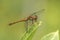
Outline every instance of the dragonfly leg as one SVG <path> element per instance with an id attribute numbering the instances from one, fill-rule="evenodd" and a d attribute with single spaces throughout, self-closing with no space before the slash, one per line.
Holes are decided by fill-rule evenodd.
<path id="1" fill-rule="evenodd" d="M 28 21 L 25 21 L 25 26 L 26 24 L 25 29 L 26 27 L 26 33 L 28 33 Z"/>

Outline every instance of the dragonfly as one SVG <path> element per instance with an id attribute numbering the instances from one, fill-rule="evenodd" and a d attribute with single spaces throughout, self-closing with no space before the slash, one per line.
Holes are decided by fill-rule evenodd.
<path id="1" fill-rule="evenodd" d="M 10 26 L 17 23 L 21 22 L 25 22 L 26 26 L 26 32 L 28 32 L 28 21 L 31 21 L 33 25 L 36 21 L 37 23 L 38 15 L 36 15 L 36 14 L 45 10 L 46 9 L 42 9 L 42 10 L 35 12 L 27 17 L 18 21 L 10 23 L 9 22 L 9 26 Z"/>

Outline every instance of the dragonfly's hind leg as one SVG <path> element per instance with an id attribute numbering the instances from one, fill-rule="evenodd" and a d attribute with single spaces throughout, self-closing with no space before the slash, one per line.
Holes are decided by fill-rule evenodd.
<path id="1" fill-rule="evenodd" d="M 28 21 L 25 21 L 25 25 L 26 33 L 28 33 Z"/>

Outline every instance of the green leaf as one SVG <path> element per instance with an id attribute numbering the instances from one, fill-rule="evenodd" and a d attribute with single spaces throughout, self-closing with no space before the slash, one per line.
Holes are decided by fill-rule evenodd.
<path id="1" fill-rule="evenodd" d="M 29 33 L 27 33 L 25 32 L 21 38 L 21 40 L 29 40 L 29 39 L 32 35 L 37 29 L 37 28 L 41 26 L 41 20 L 40 23 L 35 23 L 30 27 L 33 27 L 29 29 Z"/>
<path id="2" fill-rule="evenodd" d="M 58 30 L 55 32 L 51 32 L 53 33 L 48 34 L 40 39 L 43 40 L 59 40 L 59 31 Z"/>

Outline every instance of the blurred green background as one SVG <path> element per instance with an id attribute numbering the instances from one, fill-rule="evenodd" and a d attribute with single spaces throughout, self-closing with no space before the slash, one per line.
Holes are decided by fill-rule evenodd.
<path id="1" fill-rule="evenodd" d="M 49 33 L 57 30 L 60 30 L 60 0 L 0 0 L 0 40 L 20 40 L 21 38 L 21 37 L 25 31 L 25 29 L 24 25 L 25 27 L 24 22 L 18 23 L 14 25 L 11 26 L 7 25 L 11 22 L 13 22 L 19 20 L 28 16 L 34 12 L 42 9 L 46 9 L 45 10 L 42 14 L 38 15 L 39 17 L 39 21 L 40 19 L 43 23 L 42 26 L 38 28 L 38 29 L 34 35 L 32 39 L 33 40 L 40 40 L 40 38 Z"/>

